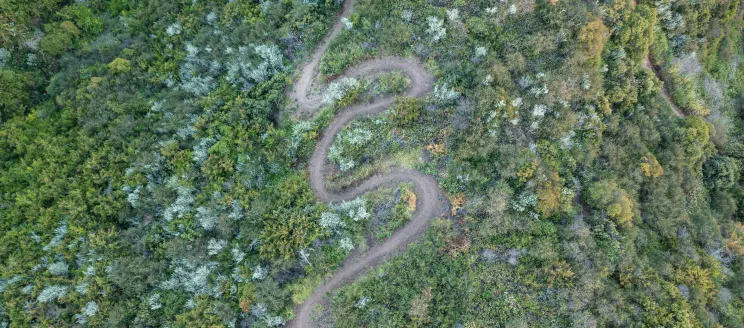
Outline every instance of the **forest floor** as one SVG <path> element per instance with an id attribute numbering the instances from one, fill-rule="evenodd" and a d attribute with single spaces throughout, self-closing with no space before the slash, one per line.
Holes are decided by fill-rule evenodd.
<path id="1" fill-rule="evenodd" d="M 373 268 L 393 256 L 403 251 L 426 231 L 431 219 L 445 212 L 448 204 L 442 191 L 434 178 L 413 170 L 397 169 L 389 169 L 374 175 L 355 186 L 338 192 L 327 190 L 326 174 L 329 170 L 327 155 L 336 135 L 352 120 L 362 115 L 371 115 L 381 113 L 393 103 L 394 97 L 390 96 L 376 101 L 370 104 L 357 104 L 345 109 L 336 116 L 323 133 L 309 161 L 309 175 L 310 185 L 319 200 L 325 202 L 338 202 L 352 199 L 379 186 L 404 182 L 412 182 L 417 196 L 416 211 L 407 225 L 394 232 L 391 237 L 363 252 L 354 250 L 328 280 L 317 287 L 307 299 L 295 309 L 295 317 L 287 326 L 304 328 L 313 326 L 313 312 L 318 305 L 328 308 L 332 291 L 344 284 L 353 282 Z M 381 57 L 355 66 L 347 70 L 341 77 L 352 77 L 368 75 L 388 71 L 399 71 L 412 81 L 404 96 L 421 98 L 432 88 L 434 79 L 417 60 L 397 57 Z M 318 67 L 323 54 L 332 40 L 341 32 L 343 25 L 339 19 L 310 59 L 302 68 L 300 77 L 288 93 L 301 115 L 312 115 L 323 105 L 318 94 L 310 94 L 318 75 Z M 348 17 L 353 9 L 354 0 L 344 1 L 341 17 Z"/>
<path id="2" fill-rule="evenodd" d="M 669 103 L 675 115 L 680 118 L 684 118 L 685 116 L 678 106 L 676 106 L 672 100 L 669 94 L 665 82 L 660 91 L 661 96 Z M 660 81 L 663 81 L 661 74 L 659 70 L 655 68 L 651 62 L 649 57 L 646 57 L 643 62 L 643 67 L 649 69 L 654 72 L 657 77 Z"/>

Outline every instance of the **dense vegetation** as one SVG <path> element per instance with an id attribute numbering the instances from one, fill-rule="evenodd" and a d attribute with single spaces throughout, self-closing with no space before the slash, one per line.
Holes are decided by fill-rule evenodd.
<path id="1" fill-rule="evenodd" d="M 0 1 L 0 327 L 54 326 L 191 326 L 266 327 L 282 325 L 293 316 L 292 309 L 354 249 L 380 242 L 409 218 L 417 199 L 409 185 L 390 186 L 341 205 L 316 202 L 305 175 L 305 162 L 328 119 L 349 104 L 403 91 L 410 81 L 396 72 L 364 80 L 334 78 L 352 65 L 382 54 L 418 57 L 438 79 L 426 100 L 399 97 L 386 115 L 356 120 L 338 136 L 329 154 L 334 188 L 341 188 L 391 164 L 413 167 L 436 177 L 448 196 L 452 209 L 435 220 L 422 241 L 356 283 L 338 290 L 327 318 L 339 326 L 429 326 L 484 327 L 571 326 L 744 327 L 744 193 L 740 187 L 744 142 L 744 5 L 737 0 L 578 1 L 542 0 L 473 1 L 391 0 L 360 1 L 321 62 L 320 72 L 331 82 L 324 99 L 329 104 L 311 121 L 296 117 L 284 94 L 297 66 L 325 34 L 341 3 L 333 0 L 227 1 L 98 0 L 80 1 Z M 672 108 L 680 108 L 685 118 L 675 117 Z"/>

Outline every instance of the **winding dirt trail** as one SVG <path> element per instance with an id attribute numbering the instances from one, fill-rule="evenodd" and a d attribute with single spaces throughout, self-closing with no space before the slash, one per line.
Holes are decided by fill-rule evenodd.
<path id="1" fill-rule="evenodd" d="M 310 185 L 320 201 L 327 202 L 336 202 L 353 199 L 359 195 L 383 185 L 404 182 L 412 182 L 417 196 L 416 211 L 406 226 L 395 231 L 389 239 L 363 252 L 353 251 L 329 279 L 317 287 L 309 298 L 295 309 L 295 318 L 287 325 L 290 327 L 305 328 L 314 326 L 311 314 L 318 304 L 328 304 L 331 292 L 345 283 L 353 282 L 372 268 L 407 248 L 410 243 L 416 240 L 427 230 L 430 219 L 444 212 L 447 205 L 443 193 L 433 177 L 411 170 L 393 170 L 389 172 L 376 174 L 354 187 L 337 192 L 326 189 L 326 173 L 328 172 L 327 153 L 337 134 L 353 119 L 362 115 L 373 115 L 383 111 L 393 103 L 393 97 L 387 97 L 370 104 L 360 104 L 351 106 L 337 115 L 323 133 L 309 161 L 309 173 Z M 433 87 L 433 78 L 417 60 L 397 57 L 383 57 L 354 66 L 348 70 L 341 76 L 356 77 L 390 71 L 399 71 L 411 79 L 411 84 L 405 95 L 411 97 L 422 97 Z M 310 60 L 302 69 L 300 77 L 288 94 L 300 112 L 306 114 L 315 112 L 323 105 L 318 96 L 309 94 L 316 78 L 321 57 L 330 43 L 342 30 L 343 25 L 339 20 L 315 52 Z M 341 16 L 348 17 L 354 6 L 354 0 L 345 0 Z"/>

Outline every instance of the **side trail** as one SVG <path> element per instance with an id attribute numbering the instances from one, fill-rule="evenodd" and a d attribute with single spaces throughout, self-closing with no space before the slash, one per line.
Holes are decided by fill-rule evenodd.
<path id="1" fill-rule="evenodd" d="M 681 110 L 675 104 L 672 100 L 668 92 L 666 83 L 665 82 L 660 91 L 662 97 L 671 107 L 675 115 L 680 118 L 684 118 L 685 116 Z M 651 62 L 649 57 L 646 57 L 643 62 L 643 67 L 652 71 L 660 81 L 663 81 L 661 74 L 660 69 L 653 66 Z"/>
<path id="2" fill-rule="evenodd" d="M 309 173 L 310 185 L 318 199 L 323 202 L 338 202 L 352 199 L 379 186 L 403 182 L 412 182 L 417 196 L 416 211 L 406 226 L 395 231 L 389 239 L 363 252 L 353 251 L 328 280 L 316 287 L 313 293 L 300 305 L 295 308 L 295 318 L 288 323 L 289 327 L 302 328 L 313 327 L 312 313 L 318 304 L 328 304 L 333 290 L 347 283 L 353 282 L 371 269 L 404 250 L 427 230 L 430 220 L 444 212 L 447 205 L 444 194 L 434 178 L 414 170 L 393 170 L 389 172 L 376 174 L 356 186 L 337 192 L 326 189 L 326 175 L 328 171 L 327 154 L 337 134 L 352 120 L 363 115 L 372 115 L 380 113 L 389 107 L 393 101 L 393 97 L 387 97 L 370 104 L 360 104 L 351 106 L 345 109 L 336 116 L 323 133 L 309 161 Z M 349 68 L 341 77 L 357 77 L 392 71 L 402 72 L 412 81 L 405 95 L 409 97 L 423 97 L 433 86 L 433 78 L 417 60 L 398 57 L 381 57 Z M 301 74 L 288 95 L 300 113 L 306 115 L 314 113 L 323 105 L 318 95 L 311 95 L 310 91 L 316 78 L 320 61 L 330 42 L 341 32 L 343 25 L 339 20 L 302 69 Z M 341 17 L 348 17 L 354 6 L 354 0 L 345 0 L 343 6 Z"/>

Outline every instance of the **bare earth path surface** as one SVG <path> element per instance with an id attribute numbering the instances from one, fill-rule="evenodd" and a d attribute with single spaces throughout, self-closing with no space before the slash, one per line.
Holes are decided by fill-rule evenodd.
<path id="1" fill-rule="evenodd" d="M 327 153 L 336 135 L 353 119 L 362 115 L 373 115 L 383 111 L 393 103 L 393 97 L 387 97 L 370 104 L 354 105 L 344 110 L 334 118 L 322 135 L 309 161 L 309 173 L 310 185 L 320 201 L 327 202 L 338 202 L 352 199 L 368 191 L 383 185 L 404 182 L 412 182 L 417 196 L 416 211 L 406 226 L 394 232 L 390 238 L 364 252 L 354 250 L 330 278 L 316 288 L 311 296 L 295 309 L 295 318 L 287 325 L 291 327 L 304 328 L 313 326 L 312 311 L 320 304 L 327 305 L 333 290 L 347 283 L 353 282 L 372 268 L 404 250 L 427 230 L 430 219 L 443 213 L 447 205 L 443 194 L 434 178 L 412 170 L 393 170 L 375 175 L 354 187 L 337 192 L 329 191 L 326 186 L 326 174 L 328 170 Z M 347 70 L 342 76 L 354 77 L 367 75 L 388 71 L 400 71 L 412 81 L 405 95 L 412 97 L 422 97 L 432 88 L 433 78 L 418 61 L 399 57 L 382 57 L 358 65 Z M 289 92 L 289 96 L 302 114 L 312 114 L 323 105 L 319 96 L 309 94 L 316 78 L 321 57 L 328 47 L 329 42 L 341 32 L 343 25 L 339 20 L 315 52 L 309 62 L 302 68 L 300 77 Z M 345 0 L 341 16 L 347 18 L 353 8 L 354 0 Z"/>

